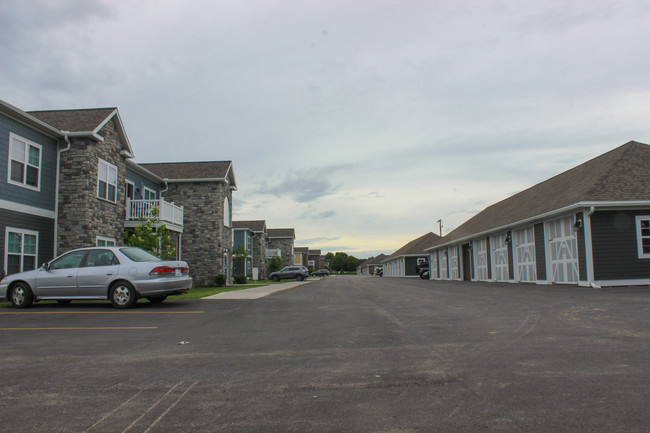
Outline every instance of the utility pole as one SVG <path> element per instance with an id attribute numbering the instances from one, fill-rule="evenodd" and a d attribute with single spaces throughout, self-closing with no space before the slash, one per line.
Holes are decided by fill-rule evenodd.
<path id="1" fill-rule="evenodd" d="M 443 225 L 442 224 L 442 220 L 440 219 L 438 220 L 437 221 L 437 222 L 439 226 L 439 231 L 441 238 L 442 236 L 442 229 Z"/>

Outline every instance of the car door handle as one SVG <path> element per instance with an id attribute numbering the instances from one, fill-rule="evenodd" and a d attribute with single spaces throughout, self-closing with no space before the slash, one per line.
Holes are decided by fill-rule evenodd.
<path id="1" fill-rule="evenodd" d="M 107 276 L 111 276 L 114 274 L 110 273 L 106 273 Z"/>

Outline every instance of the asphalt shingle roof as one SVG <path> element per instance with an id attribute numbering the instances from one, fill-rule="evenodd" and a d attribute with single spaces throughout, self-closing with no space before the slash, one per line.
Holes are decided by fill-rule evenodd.
<path id="1" fill-rule="evenodd" d="M 434 244 L 438 245 L 511 224 L 582 202 L 650 201 L 650 145 L 631 141 L 625 144 L 488 207 Z"/>
<path id="2" fill-rule="evenodd" d="M 140 163 L 140 165 L 161 177 L 168 180 L 191 179 L 222 179 L 227 177 L 232 161 L 205 161 L 203 162 L 181 162 L 159 163 Z"/>
<path id="3" fill-rule="evenodd" d="M 244 229 L 248 229 L 254 232 L 260 232 L 265 231 L 266 223 L 264 220 L 256 220 L 252 221 L 233 221 L 233 228 Z"/>
<path id="4" fill-rule="evenodd" d="M 295 232 L 294 228 L 282 228 L 278 229 L 268 229 L 268 236 L 269 238 L 290 237 L 295 238 Z"/>
<path id="5" fill-rule="evenodd" d="M 367 266 L 378 265 L 382 263 L 382 261 L 386 259 L 388 257 L 384 254 L 379 254 L 379 255 L 371 259 L 369 259 L 363 262 L 360 266 Z"/>
<path id="6" fill-rule="evenodd" d="M 29 111 L 28 113 L 42 121 L 62 131 L 77 132 L 87 132 L 94 131 L 102 124 L 103 124 L 110 115 L 115 112 L 116 107 L 110 108 L 81 109 L 69 110 L 59 110 Z"/>
<path id="7" fill-rule="evenodd" d="M 409 242 L 397 250 L 392 254 L 384 259 L 384 262 L 401 256 L 412 255 L 419 255 L 417 254 L 427 255 L 428 253 L 424 250 L 434 245 L 437 241 L 441 239 L 440 236 L 430 232 Z"/>

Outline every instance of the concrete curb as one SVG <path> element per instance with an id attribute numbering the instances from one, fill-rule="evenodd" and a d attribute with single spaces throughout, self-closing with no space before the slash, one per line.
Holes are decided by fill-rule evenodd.
<path id="1" fill-rule="evenodd" d="M 224 292 L 202 298 L 202 299 L 217 300 L 238 300 L 257 299 L 277 293 L 292 289 L 299 286 L 310 283 L 312 281 L 297 281 L 286 283 L 276 284 L 248 289 L 239 290 Z"/>

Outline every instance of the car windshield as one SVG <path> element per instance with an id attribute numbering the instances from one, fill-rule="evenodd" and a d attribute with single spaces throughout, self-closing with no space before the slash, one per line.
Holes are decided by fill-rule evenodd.
<path id="1" fill-rule="evenodd" d="M 126 256 L 130 259 L 135 262 L 158 262 L 163 260 L 139 248 L 131 247 L 126 248 L 121 248 L 120 251 Z"/>

